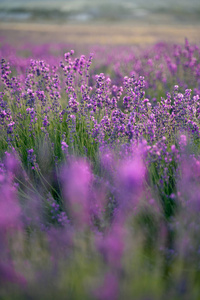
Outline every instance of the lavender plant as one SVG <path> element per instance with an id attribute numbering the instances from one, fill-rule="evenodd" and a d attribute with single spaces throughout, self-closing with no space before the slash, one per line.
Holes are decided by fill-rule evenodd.
<path id="1" fill-rule="evenodd" d="M 103 299 L 178 299 L 198 299 L 200 292 L 198 283 L 200 278 L 199 253 L 199 135 L 199 47 L 189 45 L 186 39 L 185 46 L 176 45 L 171 53 L 171 45 L 160 44 L 144 51 L 140 59 L 125 47 L 120 56 L 102 56 L 97 47 L 95 51 L 97 59 L 96 65 L 92 67 L 93 54 L 74 57 L 74 50 L 68 51 L 56 66 L 44 60 L 31 59 L 28 66 L 26 60 L 20 69 L 25 71 L 23 76 L 16 60 L 12 66 L 6 59 L 1 59 L 0 125 L 1 132 L 0 159 L 0 299 Z M 105 67 L 101 61 L 110 58 Z M 118 49 L 112 49 L 112 55 Z M 116 71 L 113 79 L 112 70 Z M 161 60 L 165 62 L 161 68 Z M 159 65 L 160 70 L 153 67 Z M 101 71 L 94 75 L 95 70 Z"/>

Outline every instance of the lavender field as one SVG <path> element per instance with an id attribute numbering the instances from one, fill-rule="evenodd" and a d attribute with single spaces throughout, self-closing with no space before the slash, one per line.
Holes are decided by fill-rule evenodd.
<path id="1" fill-rule="evenodd" d="M 159 43 L 147 46 L 93 45 L 80 46 L 65 44 L 20 44 L 14 47 L 2 38 L 0 42 L 1 73 L 0 88 L 0 274 L 0 299 L 22 300 L 27 299 L 79 299 L 114 300 L 127 299 L 146 300 L 167 299 L 200 300 L 200 70 L 200 46 L 186 40 L 183 44 Z"/>

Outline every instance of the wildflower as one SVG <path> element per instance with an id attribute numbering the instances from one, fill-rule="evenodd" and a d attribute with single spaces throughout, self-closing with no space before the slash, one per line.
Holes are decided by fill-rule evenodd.
<path id="1" fill-rule="evenodd" d="M 75 224 L 84 228 L 84 226 L 89 224 L 90 220 L 89 209 L 90 211 L 89 198 L 89 191 L 93 176 L 90 169 L 89 164 L 85 161 L 80 159 L 78 160 L 74 160 L 70 163 L 69 167 L 64 167 L 61 177 L 62 177 L 64 193 L 67 208 L 69 207 Z"/>
<path id="2" fill-rule="evenodd" d="M 186 135 L 182 135 L 184 134 L 180 135 L 180 141 L 179 142 L 180 146 L 186 146 L 187 144 L 187 139 Z"/>
<path id="3" fill-rule="evenodd" d="M 63 142 L 62 140 L 61 144 L 61 148 L 64 153 L 67 153 L 68 151 L 68 147 L 69 147 L 64 140 Z"/>

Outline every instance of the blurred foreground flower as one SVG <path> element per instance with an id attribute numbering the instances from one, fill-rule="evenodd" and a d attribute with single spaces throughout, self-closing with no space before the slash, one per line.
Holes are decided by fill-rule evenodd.
<path id="1" fill-rule="evenodd" d="M 118 196 L 119 197 L 118 201 L 120 209 L 124 210 L 125 211 L 133 211 L 136 207 L 141 196 L 143 191 L 143 184 L 145 177 L 146 170 L 141 157 L 140 153 L 136 153 L 133 158 L 127 159 L 122 160 L 117 170 L 115 181 L 117 185 L 118 191 L 119 191 Z"/>
<path id="2" fill-rule="evenodd" d="M 15 229 L 21 227 L 21 209 L 19 205 L 16 193 L 16 189 L 8 183 L 4 183 L 0 188 L 0 231 L 5 230 L 10 228 L 14 228 Z"/>
<path id="3" fill-rule="evenodd" d="M 61 177 L 62 179 L 64 196 L 66 207 L 69 208 L 72 219 L 72 222 L 81 228 L 82 226 L 89 225 L 90 221 L 90 213 L 89 215 L 90 207 L 90 188 L 93 178 L 93 176 L 89 165 L 86 161 L 81 159 L 77 159 L 70 162 L 69 166 L 64 167 Z"/>

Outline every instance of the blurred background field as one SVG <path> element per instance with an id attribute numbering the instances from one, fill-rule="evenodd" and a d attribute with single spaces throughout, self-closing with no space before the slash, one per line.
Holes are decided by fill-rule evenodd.
<path id="1" fill-rule="evenodd" d="M 0 23 L 0 34 L 9 42 L 15 44 L 23 43 L 25 41 L 31 41 L 35 43 L 42 43 L 49 42 L 62 43 L 89 44 L 129 45 L 132 44 L 153 44 L 162 41 L 176 43 L 183 43 L 186 36 L 189 37 L 190 42 L 199 43 L 200 39 L 200 26 L 181 26 L 179 25 L 175 27 L 171 25 L 164 24 L 159 26 L 153 25 L 148 26 L 143 24 L 139 26 L 136 24 L 131 23 L 127 24 L 94 24 L 96 25 L 88 24 L 70 24 L 66 25 L 50 24 L 40 24 L 30 23 L 26 24 L 20 23 Z"/>
<path id="2" fill-rule="evenodd" d="M 4 36 L 8 42 L 18 43 L 29 40 L 35 43 L 48 42 L 59 42 L 84 44 L 152 44 L 161 41 L 183 43 L 186 36 L 192 42 L 199 43 L 200 35 L 200 1 L 196 0 L 189 1 L 185 0 L 180 1 L 176 0 L 161 1 L 153 0 L 148 1 L 130 0 L 123 1 L 113 0 L 102 1 L 90 0 L 76 0 L 72 1 L 68 0 L 51 1 L 45 0 L 40 1 L 36 0 L 22 1 L 6 0 L 0 0 L 0 36 Z"/>

